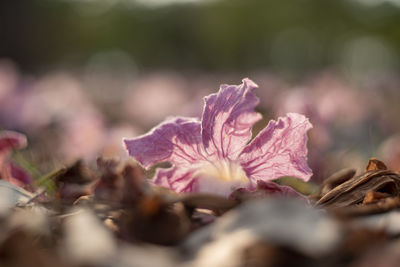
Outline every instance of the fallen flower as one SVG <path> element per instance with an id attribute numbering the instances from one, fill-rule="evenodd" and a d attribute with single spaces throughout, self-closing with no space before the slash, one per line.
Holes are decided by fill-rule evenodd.
<path id="1" fill-rule="evenodd" d="M 7 181 L 17 186 L 24 187 L 32 183 L 32 179 L 30 175 L 24 170 L 15 163 L 13 161 L 9 160 L 9 156 L 14 149 L 19 149 L 24 148 L 27 144 L 26 137 L 22 134 L 16 132 L 10 131 L 1 131 L 0 134 L 0 179 Z"/>
<path id="2" fill-rule="evenodd" d="M 177 192 L 206 192 L 228 196 L 237 188 L 255 189 L 259 180 L 266 182 L 285 176 L 293 176 L 307 181 L 312 174 L 307 164 L 307 138 L 306 133 L 312 126 L 308 119 L 302 115 L 288 112 L 287 117 L 280 118 L 276 121 L 271 120 L 265 128 L 249 143 L 252 135 L 251 128 L 262 116 L 254 111 L 255 106 L 259 103 L 259 98 L 252 92 L 258 86 L 249 79 L 244 79 L 242 85 L 221 85 L 219 92 L 205 97 L 205 103 L 201 122 L 196 118 L 184 118 L 180 117 L 169 119 L 152 129 L 148 134 L 129 140 L 123 140 L 130 155 L 147 168 L 159 162 L 168 161 L 173 165 L 168 169 L 158 169 L 155 177 L 154 184 L 169 188 Z"/>

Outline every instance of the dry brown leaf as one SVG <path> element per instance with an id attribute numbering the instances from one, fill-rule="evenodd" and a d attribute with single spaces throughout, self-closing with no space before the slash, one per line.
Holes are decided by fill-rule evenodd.
<path id="1" fill-rule="evenodd" d="M 371 171 L 355 177 L 345 182 L 334 188 L 324 195 L 317 201 L 317 205 L 335 207 L 343 207 L 361 203 L 368 191 L 376 191 L 389 193 L 390 195 L 395 196 L 399 195 L 400 185 L 400 176 L 396 172 L 388 170 L 380 170 L 378 171 Z"/>
<path id="2" fill-rule="evenodd" d="M 375 158 L 371 158 L 368 163 L 368 164 L 366 168 L 366 172 L 370 171 L 383 170 L 387 170 L 387 166 L 381 161 Z"/>
<path id="3" fill-rule="evenodd" d="M 332 208 L 341 208 L 359 204 L 369 205 L 388 197 L 396 197 L 400 195 L 400 176 L 397 172 L 387 169 L 384 163 L 376 159 L 371 159 L 368 164 L 366 173 L 353 177 L 355 170 L 351 169 L 346 169 L 334 174 L 325 181 L 322 187 L 320 195 L 318 197 L 317 205 Z"/>

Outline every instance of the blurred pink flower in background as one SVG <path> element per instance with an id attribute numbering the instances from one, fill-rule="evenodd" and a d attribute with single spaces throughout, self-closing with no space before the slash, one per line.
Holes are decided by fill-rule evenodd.
<path id="1" fill-rule="evenodd" d="M 127 154 L 125 149 L 123 149 L 123 139 L 127 137 L 133 136 L 137 136 L 140 132 L 140 130 L 131 125 L 124 123 L 119 123 L 121 124 L 113 125 L 107 132 L 103 144 L 103 148 L 102 155 L 105 157 L 110 158 L 114 157 L 125 158 L 129 157 Z"/>
<path id="2" fill-rule="evenodd" d="M 67 161 L 73 161 L 78 158 L 82 158 L 88 160 L 96 158 L 100 153 L 103 146 L 103 142 L 105 135 L 106 129 L 104 125 L 102 117 L 95 113 L 85 112 L 78 115 L 73 119 L 65 121 L 61 124 L 62 130 L 59 132 L 62 134 L 60 139 L 61 141 L 59 151 L 64 159 Z"/>
<path id="3" fill-rule="evenodd" d="M 222 85 L 219 92 L 206 97 L 201 122 L 196 118 L 174 118 L 167 120 L 156 127 L 147 134 L 130 140 L 124 140 L 130 155 L 147 168 L 159 162 L 168 161 L 174 165 L 168 169 L 158 169 L 154 183 L 169 188 L 177 192 L 208 192 L 228 196 L 236 189 L 240 188 L 255 189 L 259 180 L 266 183 L 283 176 L 293 176 L 307 181 L 312 174 L 307 164 L 307 131 L 312 127 L 307 118 L 302 115 L 290 113 L 285 117 L 271 122 L 249 143 L 252 135 L 251 131 L 252 125 L 261 119 L 261 114 L 254 112 L 254 108 L 260 102 L 253 92 L 257 85 L 249 79 L 244 79 L 242 84 L 238 86 L 230 85 Z"/>
<path id="4" fill-rule="evenodd" d="M 312 133 L 310 133 L 313 137 L 313 143 L 317 144 L 321 148 L 325 148 L 331 145 L 331 137 L 327 128 L 328 122 L 322 118 L 320 113 L 318 111 L 317 106 L 314 99 L 312 94 L 308 88 L 300 87 L 295 87 L 280 94 L 276 102 L 276 113 L 280 115 L 286 114 L 288 112 L 294 112 L 304 114 L 308 117 L 312 119 L 314 126 Z"/>
<path id="5" fill-rule="evenodd" d="M 289 88 L 285 92 L 281 93 L 276 105 L 276 109 L 278 113 L 284 113 L 290 111 L 302 111 L 308 113 L 323 122 L 330 122 L 337 121 L 337 123 L 348 124 L 358 123 L 367 118 L 371 111 L 368 104 L 372 104 L 368 100 L 366 93 L 361 92 L 345 83 L 333 74 L 322 74 L 317 76 L 307 83 L 299 87 Z"/>
<path id="6" fill-rule="evenodd" d="M 70 74 L 61 72 L 47 74 L 37 79 L 29 79 L 23 88 L 18 87 L 20 81 L 16 70 L 3 62 L 0 66 L 0 112 L 0 118 L 4 125 L 19 129 L 23 129 L 39 138 L 42 149 L 57 146 L 48 156 L 53 158 L 46 160 L 52 162 L 57 160 L 70 162 L 80 158 L 92 160 L 100 156 L 102 152 L 106 151 L 108 156 L 115 156 L 126 155 L 121 142 L 122 137 L 135 135 L 139 132 L 131 126 L 118 129 L 112 125 L 107 125 L 102 112 L 93 103 L 91 97 L 84 88 L 84 84 L 78 79 Z M 46 154 L 41 151 L 35 151 L 41 154 Z"/>
<path id="7" fill-rule="evenodd" d="M 295 87 L 287 90 L 280 94 L 276 102 L 275 109 L 277 114 L 284 114 L 288 112 L 298 112 L 306 115 L 312 120 L 314 125 L 313 142 L 320 147 L 328 147 L 332 145 L 332 129 L 334 126 L 339 127 L 353 126 L 364 122 L 368 117 L 372 109 L 370 108 L 368 99 L 358 91 L 345 84 L 335 76 L 325 74 L 318 77 L 302 87 Z"/>
<path id="8" fill-rule="evenodd" d="M 376 101 L 368 95 L 368 92 L 363 93 L 343 82 L 344 81 L 333 74 L 326 73 L 322 73 L 300 86 L 287 89 L 278 94 L 275 106 L 275 112 L 278 114 L 284 114 L 288 112 L 296 112 L 304 114 L 312 120 L 314 126 L 313 130 L 310 134 L 310 140 L 309 163 L 315 174 L 312 179 L 317 182 L 328 176 L 332 166 L 339 167 L 346 167 L 349 161 L 355 162 L 352 166 L 356 168 L 363 167 L 363 162 L 367 160 L 368 156 L 364 159 L 352 151 L 354 147 L 360 145 L 353 141 L 361 143 L 365 137 L 367 131 L 365 129 L 376 109 Z M 339 136 L 343 145 L 340 147 L 337 142 Z"/>
<path id="9" fill-rule="evenodd" d="M 280 95 L 284 93 L 290 86 L 277 76 L 270 74 L 264 71 L 259 71 L 252 74 L 253 79 L 258 81 L 258 83 L 263 85 L 257 90 L 258 94 L 257 94 L 260 99 L 261 103 L 259 107 L 269 112 L 273 111 L 273 109 L 277 104 L 278 99 Z M 294 110 L 290 112 L 297 112 Z M 276 114 L 270 114 L 275 116 Z M 282 113 L 278 115 L 283 115 Z"/>
<path id="10" fill-rule="evenodd" d="M 25 103 L 21 110 L 21 114 L 25 127 L 33 128 L 32 130 L 45 127 L 55 123 L 63 122 L 69 120 L 73 120 L 78 117 L 84 112 L 96 113 L 97 111 L 85 93 L 78 80 L 66 73 L 55 73 L 53 74 L 49 74 L 32 83 L 28 92 Z"/>
<path id="11" fill-rule="evenodd" d="M 25 105 L 26 95 L 27 95 L 23 87 L 24 82 L 20 76 L 15 66 L 10 62 L 6 60 L 0 60 L 0 125 L 8 129 L 13 128 L 21 128 L 21 114 L 22 110 Z"/>
<path id="12" fill-rule="evenodd" d="M 132 117 L 138 122 L 146 127 L 149 127 L 162 120 L 166 114 L 178 114 L 183 105 L 188 101 L 188 93 L 185 89 L 185 84 L 183 79 L 177 75 L 171 74 L 166 74 L 158 73 L 138 80 L 131 85 L 131 93 L 126 98 L 124 104 L 125 112 Z"/>
<path id="13" fill-rule="evenodd" d="M 311 88 L 310 92 L 313 96 L 313 100 L 316 106 L 317 111 L 322 120 L 332 122 L 335 120 L 342 124 L 351 125 L 355 123 L 359 123 L 364 120 L 369 116 L 371 110 L 372 102 L 367 99 L 366 93 L 356 89 L 345 83 L 336 76 L 329 74 L 322 74 L 311 82 Z"/>

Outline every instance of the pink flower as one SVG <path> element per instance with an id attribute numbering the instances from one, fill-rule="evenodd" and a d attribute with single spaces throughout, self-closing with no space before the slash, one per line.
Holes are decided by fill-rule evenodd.
<path id="1" fill-rule="evenodd" d="M 307 118 L 300 114 L 290 113 L 285 117 L 270 121 L 266 127 L 249 143 L 252 135 L 251 128 L 262 116 L 253 110 L 259 101 L 253 90 L 258 87 L 254 82 L 248 79 L 244 79 L 242 85 L 221 85 L 219 92 L 205 97 L 205 103 L 201 122 L 196 118 L 172 118 L 158 125 L 147 134 L 133 139 L 124 141 L 129 154 L 147 168 L 158 162 L 169 161 L 173 166 L 168 169 L 158 169 L 154 183 L 161 186 L 169 188 L 177 192 L 206 192 L 219 194 L 227 196 L 238 188 L 255 189 L 258 181 L 268 182 L 283 176 L 293 176 L 307 181 L 312 173 L 307 164 L 307 139 L 306 132 L 312 127 Z"/>
<path id="2" fill-rule="evenodd" d="M 32 179 L 31 176 L 16 164 L 9 160 L 9 156 L 13 149 L 19 149 L 25 147 L 27 143 L 26 137 L 23 135 L 15 132 L 9 131 L 2 131 L 0 134 L 0 179 L 5 180 L 15 185 L 23 187 L 32 183 Z"/>

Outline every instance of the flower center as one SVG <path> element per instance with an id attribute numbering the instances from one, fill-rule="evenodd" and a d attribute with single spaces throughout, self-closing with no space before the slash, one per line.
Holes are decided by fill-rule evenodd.
<path id="1" fill-rule="evenodd" d="M 240 165 L 236 163 L 224 160 L 220 161 L 212 162 L 204 164 L 200 169 L 200 174 L 210 177 L 218 179 L 225 182 L 250 182 L 246 174 Z"/>
<path id="2" fill-rule="evenodd" d="M 240 165 L 236 163 L 225 160 L 220 160 L 222 161 L 207 162 L 198 167 L 195 175 L 198 177 L 197 184 L 198 188 L 196 189 L 201 192 L 206 192 L 225 196 L 229 196 L 233 191 L 239 188 L 246 188 L 250 185 L 250 181 L 246 174 Z"/>

